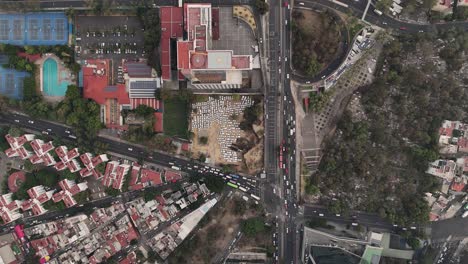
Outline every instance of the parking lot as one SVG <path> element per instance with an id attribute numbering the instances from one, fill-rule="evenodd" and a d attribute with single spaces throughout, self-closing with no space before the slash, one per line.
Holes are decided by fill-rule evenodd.
<path id="1" fill-rule="evenodd" d="M 143 30 L 138 18 L 134 16 L 78 16 L 76 19 L 75 33 L 76 37 L 76 56 L 80 59 L 96 58 L 101 59 L 112 59 L 116 64 L 123 59 L 134 59 L 144 56 L 143 45 Z"/>

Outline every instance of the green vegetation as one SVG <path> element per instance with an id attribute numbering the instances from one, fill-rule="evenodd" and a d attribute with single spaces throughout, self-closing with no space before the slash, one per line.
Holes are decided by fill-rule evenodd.
<path id="1" fill-rule="evenodd" d="M 237 215 L 241 216 L 244 215 L 247 210 L 247 206 L 245 201 L 240 199 L 235 199 L 234 202 L 234 214 Z"/>
<path id="2" fill-rule="evenodd" d="M 332 90 L 328 90 L 324 92 L 310 92 L 309 95 L 309 111 L 317 112 L 321 112 L 321 111 L 327 104 L 328 103 L 332 96 L 333 92 Z"/>
<path id="3" fill-rule="evenodd" d="M 145 3 L 146 6 L 141 6 L 137 8 L 137 15 L 141 22 L 142 26 L 144 30 L 144 50 L 148 57 L 148 64 L 153 68 L 161 75 L 161 71 L 159 61 L 159 50 L 158 52 L 161 31 L 158 9 L 149 7 L 149 3 Z"/>
<path id="4" fill-rule="evenodd" d="M 393 0 L 379 0 L 381 1 L 377 1 L 376 5 L 376 9 L 380 10 L 381 11 L 386 13 L 392 5 Z"/>
<path id="5" fill-rule="evenodd" d="M 10 146 L 5 137 L 6 134 L 8 134 L 8 127 L 0 127 L 0 151 L 4 152 L 6 150 L 10 148 Z"/>
<path id="6" fill-rule="evenodd" d="M 203 177 L 203 181 L 206 185 L 207 188 L 211 191 L 217 193 L 221 193 L 224 189 L 226 185 L 225 186 L 224 180 L 220 177 L 215 176 L 211 175 L 204 175 Z"/>
<path id="7" fill-rule="evenodd" d="M 156 196 L 161 194 L 161 191 L 158 190 L 154 188 L 147 188 L 149 189 L 145 189 L 144 194 L 144 200 L 147 202 L 155 199 Z"/>
<path id="8" fill-rule="evenodd" d="M 200 144 L 205 145 L 208 143 L 208 137 L 203 136 L 199 138 L 199 140 Z"/>
<path id="9" fill-rule="evenodd" d="M 243 233 L 250 237 L 253 237 L 259 233 L 265 232 L 266 228 L 265 223 L 265 219 L 261 217 L 254 217 L 243 221 L 241 225 L 241 229 Z"/>
<path id="10" fill-rule="evenodd" d="M 14 199 L 23 200 L 29 199 L 29 195 L 27 194 L 27 190 L 33 187 L 40 185 L 51 188 L 52 189 L 56 188 L 58 181 L 60 180 L 57 172 L 49 168 L 45 168 L 45 169 L 38 171 L 26 174 L 25 180 L 20 186 L 17 192 L 13 194 Z"/>
<path id="11" fill-rule="evenodd" d="M 65 122 L 67 125 L 72 126 L 77 137 L 77 143 L 83 150 L 94 150 L 99 145 L 96 145 L 96 138 L 99 131 L 103 126 L 100 119 L 100 107 L 96 102 L 82 98 L 79 89 L 74 85 L 69 85 L 64 100 L 60 102 L 53 111 L 45 116 L 54 117 L 59 121 Z M 55 112 L 55 115 L 50 114 Z"/>
<path id="12" fill-rule="evenodd" d="M 313 77 L 319 73 L 322 68 L 333 60 L 339 51 L 340 31 L 339 18 L 334 14 L 327 11 L 322 13 L 317 13 L 313 11 L 304 11 L 294 10 L 292 14 L 292 19 L 291 26 L 293 42 L 293 52 L 292 61 L 295 68 L 301 73 L 310 77 Z M 319 23 L 319 26 L 309 27 L 310 23 Z"/>
<path id="13" fill-rule="evenodd" d="M 330 225 L 328 225 L 326 220 L 322 218 L 314 218 L 316 217 L 312 218 L 306 222 L 306 226 L 310 228 L 322 228 L 333 229 L 334 227 Z"/>
<path id="14" fill-rule="evenodd" d="M 126 121 L 129 115 L 134 115 L 138 119 L 143 120 L 142 124 L 129 124 L 128 131 L 124 134 L 124 138 L 129 141 L 134 142 L 141 142 L 149 140 L 154 136 L 154 126 L 156 122 L 156 119 L 154 115 L 155 111 L 154 109 L 145 105 L 139 105 L 136 109 L 130 110 L 122 110 L 122 116 Z"/>
<path id="15" fill-rule="evenodd" d="M 254 6 L 257 11 L 262 15 L 266 14 L 269 10 L 269 7 L 268 2 L 267 4 L 265 0 L 255 0 Z"/>
<path id="16" fill-rule="evenodd" d="M 116 196 L 120 195 L 121 191 L 120 193 L 120 190 L 112 188 L 112 185 L 111 187 L 107 187 L 105 190 L 105 192 L 107 195 L 116 197 Z"/>
<path id="17" fill-rule="evenodd" d="M 173 97 L 164 101 L 164 105 L 165 109 L 164 114 L 164 134 L 171 136 L 175 136 L 188 139 L 188 129 L 189 107 L 189 103 L 183 99 Z"/>
<path id="18" fill-rule="evenodd" d="M 443 120 L 466 120 L 468 108 L 466 103 L 468 96 L 464 88 L 464 81 L 457 77 L 456 66 L 462 52 L 468 51 L 468 45 L 464 40 L 468 37 L 467 33 L 452 30 L 438 35 L 421 34 L 401 36 L 385 45 L 380 61 L 385 61 L 385 71 L 377 70 L 375 82 L 364 89 L 361 100 L 366 114 L 366 120 L 355 120 L 350 112 L 345 112 L 337 126 L 337 131 L 333 139 L 327 142 L 327 149 L 319 167 L 319 171 L 311 179 L 310 184 L 318 186 L 322 195 L 322 200 L 332 211 L 361 210 L 375 212 L 396 224 L 423 223 L 427 221 L 429 209 L 427 203 L 423 198 L 425 192 L 432 192 L 439 189 L 438 179 L 425 173 L 428 163 L 438 157 L 438 130 Z M 437 37 L 448 41 L 445 49 L 451 49 L 452 56 L 441 55 L 447 62 L 448 67 L 446 72 L 440 71 L 434 64 L 433 58 L 437 52 L 435 45 Z M 417 64 L 408 63 L 412 56 L 424 58 Z M 412 245 L 417 247 L 416 240 L 411 240 Z"/>

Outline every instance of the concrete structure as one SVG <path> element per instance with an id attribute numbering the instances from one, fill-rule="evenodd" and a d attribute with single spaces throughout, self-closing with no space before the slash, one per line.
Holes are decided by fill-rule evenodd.
<path id="1" fill-rule="evenodd" d="M 171 55 L 170 42 L 177 39 L 177 68 L 179 75 L 179 79 L 185 78 L 190 80 L 191 87 L 199 89 L 237 89 L 243 87 L 243 80 L 248 76 L 248 72 L 253 68 L 252 64 L 253 59 L 251 55 L 234 55 L 232 50 L 212 50 L 212 45 L 213 35 L 218 36 L 218 27 L 219 21 L 213 21 L 220 18 L 218 16 L 212 17 L 213 11 L 211 4 L 184 4 L 183 8 L 179 7 L 163 8 L 160 12 L 162 28 L 163 33 L 161 37 L 162 52 L 161 57 L 161 61 L 163 72 L 163 79 L 171 79 Z M 183 18 L 183 31 L 182 29 L 182 16 Z M 184 30 L 187 34 L 184 37 Z"/>

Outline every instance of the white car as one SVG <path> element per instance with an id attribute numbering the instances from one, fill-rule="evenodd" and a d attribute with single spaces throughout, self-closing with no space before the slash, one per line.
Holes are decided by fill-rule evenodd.
<path id="1" fill-rule="evenodd" d="M 305 3 L 301 2 L 298 4 L 304 6 L 304 4 Z"/>
<path id="2" fill-rule="evenodd" d="M 320 213 L 319 212 L 319 216 L 322 217 L 324 216 L 324 214 Z"/>
<path id="3" fill-rule="evenodd" d="M 42 134 L 48 135 L 49 133 L 46 131 L 42 131 Z"/>
<path id="4" fill-rule="evenodd" d="M 289 76 L 289 74 L 286 75 L 287 79 L 291 78 Z"/>
<path id="5" fill-rule="evenodd" d="M 34 124 L 34 121 L 30 120 L 29 119 L 28 123 L 33 124 Z"/>
<path id="6" fill-rule="evenodd" d="M 17 123 L 19 123 L 21 121 L 17 120 L 13 120 Z"/>
<path id="7" fill-rule="evenodd" d="M 70 134 L 71 132 L 69 130 L 65 130 L 65 133 Z"/>
<path id="8" fill-rule="evenodd" d="M 129 151 L 133 151 L 133 149 L 132 148 L 128 148 Z"/>

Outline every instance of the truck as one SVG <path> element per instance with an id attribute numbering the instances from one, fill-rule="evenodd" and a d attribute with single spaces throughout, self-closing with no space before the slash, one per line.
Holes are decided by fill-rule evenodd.
<path id="1" fill-rule="evenodd" d="M 374 9 L 374 12 L 380 16 L 383 14 L 382 11 L 378 10 L 379 9 Z"/>

